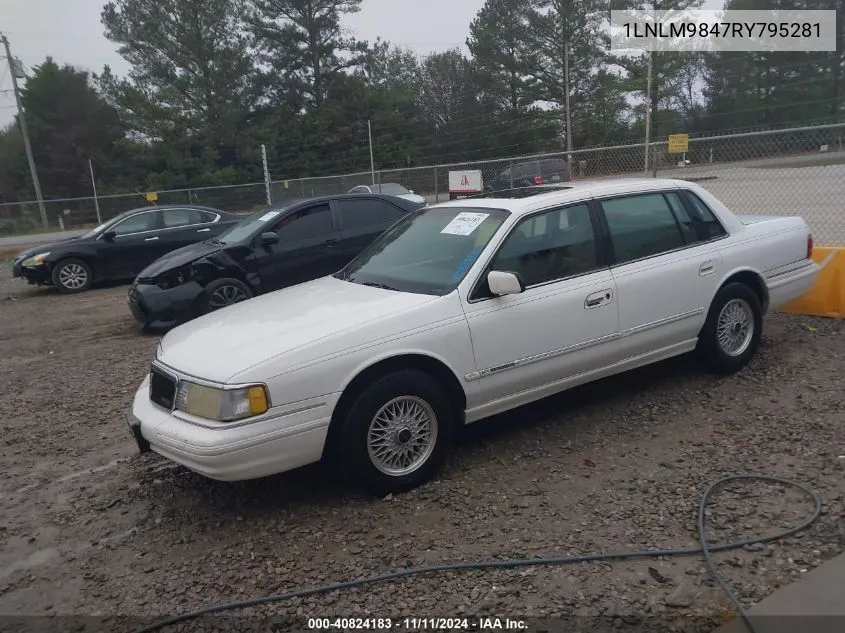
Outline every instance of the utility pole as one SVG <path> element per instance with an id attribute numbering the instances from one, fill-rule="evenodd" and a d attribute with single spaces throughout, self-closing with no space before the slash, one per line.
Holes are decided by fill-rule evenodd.
<path id="1" fill-rule="evenodd" d="M 5 47 L 6 56 L 12 80 L 13 90 L 17 106 L 18 116 L 34 188 L 43 226 L 46 228 L 48 225 L 47 217 L 35 163 L 31 147 L 25 116 L 20 97 L 17 81 L 19 72 L 15 65 L 11 54 L 10 45 L 7 37 L 2 34 L 2 40 Z"/>
<path id="2" fill-rule="evenodd" d="M 94 197 L 95 209 L 97 217 L 97 221 L 98 225 L 102 224 L 101 214 L 99 205 L 95 179 L 92 163 L 90 157 L 88 161 L 90 176 L 91 176 L 92 186 Z"/>
<path id="3" fill-rule="evenodd" d="M 567 161 L 569 166 L 570 174 L 572 170 L 572 144 L 571 121 L 570 96 L 569 52 L 570 50 L 569 42 L 567 41 L 564 46 L 564 56 L 565 92 L 565 116 L 567 155 Z"/>
<path id="4" fill-rule="evenodd" d="M 264 144 L 261 144 L 261 150 L 263 167 L 263 171 L 265 183 L 265 191 L 267 204 L 268 206 L 272 205 L 271 186 L 271 179 L 268 166 L 266 148 Z"/>
<path id="5" fill-rule="evenodd" d="M 368 118 L 368 127 L 369 145 L 371 164 L 371 170 L 372 184 L 375 185 L 375 179 L 374 160 L 373 147 L 371 126 L 371 122 Z"/>
<path id="6" fill-rule="evenodd" d="M 644 173 L 648 175 L 649 167 L 649 148 L 651 132 L 652 102 L 652 84 L 653 62 L 653 52 L 649 49 L 648 54 L 647 81 L 646 100 L 645 140 L 644 163 Z"/>

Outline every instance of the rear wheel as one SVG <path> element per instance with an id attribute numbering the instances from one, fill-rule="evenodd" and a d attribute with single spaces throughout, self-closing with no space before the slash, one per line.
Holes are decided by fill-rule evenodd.
<path id="1" fill-rule="evenodd" d="M 247 285 L 240 281 L 235 279 L 218 279 L 210 283 L 206 286 L 207 308 L 209 312 L 215 311 L 252 298 L 253 294 Z"/>
<path id="2" fill-rule="evenodd" d="M 93 280 L 93 274 L 89 265 L 82 260 L 74 258 L 70 258 L 59 261 L 54 267 L 52 273 L 52 280 L 54 285 L 60 292 L 68 294 L 81 292 L 90 288 Z"/>
<path id="3" fill-rule="evenodd" d="M 344 421 L 336 452 L 346 475 L 355 479 L 371 493 L 379 495 L 410 490 L 424 483 L 437 473 L 451 445 L 455 428 L 456 412 L 445 391 L 433 377 L 423 372 L 410 370 L 388 374 L 378 379 L 361 393 L 351 407 Z"/>
<path id="4" fill-rule="evenodd" d="M 709 369 L 715 373 L 726 374 L 734 373 L 746 365 L 756 353 L 762 331 L 762 311 L 758 297 L 752 289 L 741 283 L 730 283 L 719 290 L 712 304 L 706 321 L 699 338 L 699 351 Z"/>

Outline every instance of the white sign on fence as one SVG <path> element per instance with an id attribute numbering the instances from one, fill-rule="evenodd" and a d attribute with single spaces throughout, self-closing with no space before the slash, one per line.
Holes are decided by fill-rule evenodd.
<path id="1" fill-rule="evenodd" d="M 481 193 L 483 189 L 482 174 L 481 170 L 462 170 L 458 171 L 449 171 L 449 194 L 466 194 Z"/>

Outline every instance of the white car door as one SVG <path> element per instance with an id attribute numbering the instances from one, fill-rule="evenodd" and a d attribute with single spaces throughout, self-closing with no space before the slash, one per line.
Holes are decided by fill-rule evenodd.
<path id="1" fill-rule="evenodd" d="M 614 258 L 610 271 L 616 284 L 619 315 L 620 342 L 624 356 L 630 358 L 646 354 L 674 351 L 683 352 L 693 344 L 706 318 L 710 300 L 715 293 L 720 279 L 721 257 L 716 242 L 702 240 L 701 223 L 695 221 L 677 191 L 667 191 L 629 195 L 599 200 L 606 223 Z"/>
<path id="2" fill-rule="evenodd" d="M 608 364 L 618 329 L 615 285 L 595 235 L 594 223 L 599 217 L 585 202 L 531 215 L 516 224 L 502 243 L 465 301 L 464 309 L 469 324 L 477 371 L 466 378 L 479 381 L 477 389 L 482 408 L 490 408 L 490 403 L 501 401 L 515 404 L 532 399 L 523 393 Z M 493 297 L 486 282 L 487 273 L 492 270 L 518 273 L 526 288 L 521 294 Z"/>

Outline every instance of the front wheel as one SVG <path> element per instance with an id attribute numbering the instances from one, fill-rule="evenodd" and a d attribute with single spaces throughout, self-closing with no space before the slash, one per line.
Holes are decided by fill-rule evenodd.
<path id="1" fill-rule="evenodd" d="M 714 299 L 704 326 L 699 336 L 698 348 L 708 368 L 715 373 L 728 374 L 737 372 L 749 362 L 756 352 L 762 332 L 762 309 L 757 294 L 746 285 L 741 283 L 730 283 L 719 290 Z"/>
<path id="2" fill-rule="evenodd" d="M 52 280 L 54 285 L 61 293 L 70 294 L 85 291 L 91 287 L 93 280 L 93 273 L 91 268 L 85 261 L 74 258 L 70 258 L 59 261 L 54 267 L 52 273 Z"/>
<path id="3" fill-rule="evenodd" d="M 367 490 L 376 495 L 402 492 L 418 487 L 437 473 L 451 445 L 455 428 L 456 412 L 446 393 L 439 383 L 431 375 L 415 370 L 392 373 L 382 377 L 364 390 L 349 410 L 340 436 L 339 455 L 346 474 L 360 482 Z"/>
<path id="4" fill-rule="evenodd" d="M 218 279 L 206 285 L 207 309 L 209 313 L 252 298 L 253 294 L 249 287 L 241 281 L 234 279 Z"/>

